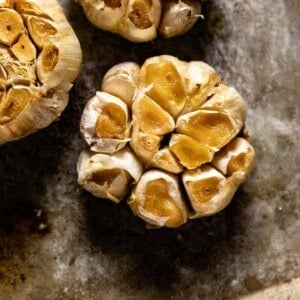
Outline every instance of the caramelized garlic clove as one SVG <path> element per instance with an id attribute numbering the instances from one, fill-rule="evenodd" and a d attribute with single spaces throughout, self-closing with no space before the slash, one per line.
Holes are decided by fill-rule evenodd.
<path id="1" fill-rule="evenodd" d="M 185 189 L 194 212 L 189 215 L 191 219 L 212 215 L 217 213 L 224 209 L 230 202 L 240 184 L 240 180 L 238 176 L 227 178 L 211 166 L 206 165 L 194 170 L 188 170 L 184 172 L 182 178 Z"/>
<path id="2" fill-rule="evenodd" d="M 225 113 L 217 111 L 211 110 L 199 110 L 180 116 L 177 121 L 176 126 L 176 132 L 187 135 L 207 145 L 211 148 L 216 150 L 216 151 L 220 149 L 224 146 L 237 135 L 241 128 L 243 124 L 235 122 L 235 120 Z"/>
<path id="3" fill-rule="evenodd" d="M 194 169 L 212 160 L 214 155 L 214 151 L 205 144 L 202 143 L 189 136 L 181 134 L 172 134 L 170 141 L 170 149 L 175 155 L 178 159 L 180 161 L 181 165 L 188 169 Z"/>
<path id="4" fill-rule="evenodd" d="M 135 186 L 129 199 L 128 203 L 134 214 L 141 218 L 148 223 L 156 227 L 161 227 L 163 226 L 172 228 L 177 227 L 187 222 L 188 212 L 180 190 L 177 177 L 166 172 L 155 170 L 151 170 L 144 173 L 139 181 Z"/>
<path id="5" fill-rule="evenodd" d="M 155 135 L 161 136 L 172 132 L 175 127 L 175 123 L 171 115 L 168 113 L 150 98 L 146 96 L 144 96 L 136 100 L 135 100 L 132 106 L 132 112 L 135 116 L 140 127 L 143 132 Z"/>

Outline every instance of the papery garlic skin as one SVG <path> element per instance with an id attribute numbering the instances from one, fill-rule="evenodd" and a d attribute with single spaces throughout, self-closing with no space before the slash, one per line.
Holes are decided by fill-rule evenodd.
<path id="1" fill-rule="evenodd" d="M 201 15 L 201 6 L 200 2 L 196 1 L 182 0 L 177 1 L 163 1 L 163 10 L 162 17 L 160 22 L 159 29 L 160 34 L 166 38 L 170 38 L 176 36 L 181 35 L 185 33 L 192 28 L 198 19 Z"/>
<path id="2" fill-rule="evenodd" d="M 109 199 L 116 203 L 118 203 L 125 197 L 129 190 L 129 186 L 133 181 L 137 182 L 141 176 L 143 171 L 142 165 L 134 155 L 128 148 L 125 148 L 112 155 L 96 153 L 91 151 L 84 150 L 80 155 L 77 165 L 78 179 L 78 183 L 84 187 L 88 191 L 97 197 Z"/>
<path id="3" fill-rule="evenodd" d="M 69 91 L 80 70 L 82 58 L 80 43 L 64 15 L 63 10 L 56 0 L 47 1 L 3 0 L 0 3 L 0 94 L 1 98 L 0 111 L 0 144 L 15 140 L 23 137 L 47 126 L 59 116 L 67 105 Z"/>
<path id="4" fill-rule="evenodd" d="M 169 55 L 163 55 L 148 58 L 140 68 L 132 62 L 119 64 L 109 70 L 105 76 L 102 86 L 106 90 L 107 103 L 116 103 L 114 99 L 118 99 L 128 111 L 128 120 L 130 120 L 130 133 L 127 140 L 115 140 L 115 144 L 110 141 L 104 148 L 93 148 L 94 144 L 85 138 L 91 148 L 104 153 L 110 145 L 122 145 L 138 159 L 145 170 L 140 179 L 133 184 L 131 192 L 125 174 L 120 175 L 119 187 L 128 187 L 128 203 L 135 215 L 141 218 L 151 227 L 168 227 L 172 228 L 180 226 L 190 219 L 200 218 L 218 213 L 228 205 L 239 187 L 249 174 L 253 165 L 255 153 L 247 135 L 244 131 L 247 114 L 247 108 L 244 99 L 233 87 L 227 86 L 213 68 L 204 62 L 196 61 L 186 62 Z M 93 115 L 98 116 L 97 106 L 91 106 L 89 101 L 84 111 L 89 109 Z M 99 197 L 112 198 L 106 185 Z M 107 128 L 107 134 L 112 132 Z M 115 152 L 111 157 L 119 153 Z M 112 96 L 109 92 L 117 96 Z"/>
<path id="5" fill-rule="evenodd" d="M 189 30 L 196 22 L 201 15 L 201 5 L 199 1 L 179 0 L 170 1 L 160 0 L 76 0 L 82 7 L 85 14 L 90 22 L 98 28 L 104 30 L 116 33 L 133 42 L 145 42 L 150 41 L 156 38 L 158 33 L 167 38 L 183 34 Z"/>

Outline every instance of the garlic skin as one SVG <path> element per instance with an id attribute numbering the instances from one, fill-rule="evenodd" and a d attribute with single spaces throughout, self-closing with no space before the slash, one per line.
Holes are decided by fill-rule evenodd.
<path id="1" fill-rule="evenodd" d="M 118 97 L 127 104 L 130 108 L 133 101 L 137 94 L 139 78 L 140 69 L 139 65 L 133 62 L 124 62 L 126 63 L 121 63 L 114 66 L 106 72 L 102 81 L 101 90 L 114 96 Z"/>
<path id="2" fill-rule="evenodd" d="M 82 57 L 80 44 L 73 30 L 64 15 L 63 9 L 56 0 L 46 1 L 32 0 L 28 1 L 22 0 L 18 1 L 14 0 L 5 1 L 1 0 L 0 5 L 0 95 L 2 100 L 0 107 L 0 144 L 19 139 L 47 126 L 58 118 L 67 105 L 69 91 L 80 70 Z"/>
<path id="3" fill-rule="evenodd" d="M 232 87 L 226 85 L 212 67 L 201 61 L 186 62 L 169 55 L 163 55 L 148 58 L 141 67 L 131 62 L 117 65 L 109 70 L 104 77 L 103 89 L 107 92 L 98 92 L 94 98 L 105 95 L 105 105 L 119 103 L 126 111 L 126 122 L 130 122 L 126 137 L 107 140 L 98 135 L 96 139 L 101 141 L 100 146 L 90 137 L 95 137 L 95 121 L 101 114 L 101 106 L 98 99 L 95 105 L 91 105 L 92 101 L 88 102 L 83 115 L 84 123 L 91 124 L 82 131 L 89 134 L 84 137 L 92 150 L 101 152 L 102 156 L 106 152 L 112 152 L 110 158 L 118 154 L 113 152 L 123 147 L 139 160 L 146 172 L 131 187 L 127 177 L 130 167 L 118 175 L 118 185 L 124 193 L 129 193 L 128 203 L 133 213 L 144 220 L 149 228 L 158 227 L 175 228 L 185 223 L 188 218 L 194 219 L 216 214 L 228 205 L 239 187 L 250 173 L 254 160 L 255 153 L 247 135 L 244 131 L 247 114 L 246 103 L 240 94 Z M 108 186 L 102 185 L 98 197 L 112 198 Z M 103 135 L 111 134 L 112 125 L 102 131 Z M 102 118 L 98 125 L 105 129 L 106 119 Z M 79 181 L 83 186 L 97 196 L 96 192 Z M 107 173 L 107 180 L 111 181 L 111 173 Z M 88 109 L 88 117 L 84 117 Z M 122 119 L 118 112 L 118 120 Z"/>
<path id="4" fill-rule="evenodd" d="M 179 188 L 178 179 L 173 175 L 157 170 L 151 170 L 144 173 L 134 189 L 128 201 L 128 203 L 134 214 L 138 216 L 150 224 L 156 227 L 161 227 L 163 226 L 172 228 L 177 227 L 183 224 L 187 221 L 188 212 Z"/>
<path id="5" fill-rule="evenodd" d="M 167 38 L 183 34 L 189 30 L 196 22 L 200 16 L 201 10 L 201 5 L 198 1 L 182 0 L 167 1 L 163 0 L 78 0 L 74 0 L 81 5 L 85 14 L 90 22 L 97 28 L 115 33 L 133 42 L 145 42 L 150 41 L 156 38 L 158 33 Z"/>
<path id="6" fill-rule="evenodd" d="M 118 203 L 125 197 L 129 189 L 129 185 L 133 181 L 137 182 L 141 176 L 143 171 L 142 165 L 128 148 L 125 148 L 112 155 L 105 154 L 101 154 L 86 150 L 82 151 L 79 157 L 77 165 L 78 179 L 78 183 L 95 196 L 98 197 L 112 200 L 113 202 Z"/>
<path id="7" fill-rule="evenodd" d="M 185 33 L 192 28 L 198 19 L 201 15 L 201 6 L 200 2 L 195 1 L 183 0 L 177 1 L 163 1 L 163 10 L 162 17 L 160 22 L 159 29 L 160 34 L 166 38 L 170 38 L 176 36 L 181 35 Z"/>
<path id="8" fill-rule="evenodd" d="M 85 140 L 90 147 L 92 151 L 107 153 L 114 153 L 126 146 L 127 142 L 129 141 L 130 129 L 130 123 L 127 105 L 118 98 L 107 93 L 103 92 L 97 92 L 95 96 L 88 101 L 82 114 L 80 125 L 80 130 Z M 97 123 L 101 117 L 101 115 L 104 115 L 104 110 L 107 106 L 113 104 L 116 111 L 117 110 L 116 114 L 123 113 L 123 119 L 122 130 L 116 133 L 112 132 L 113 128 L 108 128 L 114 126 L 114 116 L 111 111 L 108 111 L 108 117 L 99 122 L 106 122 L 106 128 L 102 128 L 102 132 L 97 132 Z M 110 130 L 111 133 L 105 137 L 101 136 L 104 130 Z M 117 132 L 118 128 L 116 128 Z"/>

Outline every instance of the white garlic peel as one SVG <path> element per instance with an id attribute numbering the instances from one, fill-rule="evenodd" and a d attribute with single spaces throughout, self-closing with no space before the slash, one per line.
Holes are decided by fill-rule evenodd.
<path id="1" fill-rule="evenodd" d="M 116 33 L 133 42 L 145 42 L 155 39 L 159 30 L 161 35 L 167 38 L 183 34 L 189 30 L 196 22 L 201 15 L 201 5 L 198 1 L 182 0 L 167 1 L 163 0 L 76 0 L 82 7 L 85 14 L 91 23 L 100 29 Z"/>
<path id="2" fill-rule="evenodd" d="M 123 192 L 130 194 L 128 202 L 134 214 L 138 216 L 153 227 L 177 227 L 185 223 L 188 218 L 199 218 L 217 213 L 226 207 L 233 197 L 236 191 L 249 174 L 254 161 L 254 150 L 243 131 L 246 118 L 246 103 L 235 89 L 224 84 L 213 68 L 203 62 L 185 62 L 168 55 L 162 55 L 147 59 L 141 67 L 128 63 L 119 64 L 108 71 L 104 78 L 107 82 L 102 85 L 107 92 L 97 92 L 96 96 L 89 101 L 82 116 L 81 130 L 90 148 L 104 155 L 109 156 L 111 160 L 121 152 L 123 147 L 135 157 L 146 171 L 139 180 L 134 176 L 135 182 L 132 187 L 127 176 L 131 167 L 125 168 L 120 161 L 113 166 L 121 168 L 123 173 L 118 178 L 118 183 Z M 126 116 L 126 137 L 112 136 L 108 139 L 98 134 L 95 139 L 95 122 L 101 115 L 102 105 L 118 104 Z M 79 180 L 82 185 L 96 196 L 110 199 L 116 202 L 107 185 L 88 187 Z M 98 125 L 104 135 L 111 134 L 113 126 L 105 127 L 106 119 L 102 118 Z M 125 95 L 117 94 L 119 84 Z M 111 172 L 107 172 L 107 178 L 111 178 Z M 109 90 L 119 97 L 110 95 Z M 105 177 L 105 168 L 101 174 Z M 122 114 L 117 113 L 119 120 Z M 82 165 L 82 173 L 86 165 Z"/>
<path id="3" fill-rule="evenodd" d="M 0 108 L 0 144 L 15 140 L 23 137 L 47 126 L 57 118 L 65 108 L 68 102 L 68 95 L 74 81 L 79 73 L 82 59 L 80 43 L 64 15 L 63 10 L 56 0 L 46 1 L 29 0 L 17 0 L 2 1 L 0 3 L 0 95 L 1 99 Z"/>
<path id="4" fill-rule="evenodd" d="M 182 35 L 192 28 L 198 19 L 201 15 L 201 4 L 197 1 L 181 0 L 179 1 L 174 1 L 170 2 L 166 1 L 163 1 L 163 10 L 162 17 L 160 22 L 159 29 L 160 34 L 166 38 L 170 38 L 178 35 Z"/>
<path id="5" fill-rule="evenodd" d="M 82 134 L 87 143 L 91 148 L 94 151 L 106 153 L 113 153 L 124 147 L 129 140 L 130 130 L 130 122 L 128 114 L 128 109 L 126 104 L 118 98 L 107 93 L 103 92 L 97 92 L 95 96 L 88 101 L 82 114 L 80 128 Z"/>
<path id="6" fill-rule="evenodd" d="M 109 199 L 118 204 L 127 194 L 132 181 L 138 181 L 142 174 L 143 170 L 142 165 L 128 148 L 124 148 L 113 155 L 96 153 L 91 151 L 84 150 L 80 155 L 77 165 L 78 181 L 85 189 L 97 197 Z"/>

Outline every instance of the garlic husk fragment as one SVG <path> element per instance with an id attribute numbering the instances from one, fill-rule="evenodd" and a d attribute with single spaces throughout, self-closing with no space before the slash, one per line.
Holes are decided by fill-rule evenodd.
<path id="1" fill-rule="evenodd" d="M 205 165 L 195 170 L 188 170 L 183 173 L 182 180 L 190 202 L 194 212 L 189 215 L 191 219 L 212 215 L 217 213 L 226 207 L 230 202 L 237 189 L 241 182 L 240 174 L 236 174 L 228 178 L 227 178 L 215 169 L 209 165 Z"/>
<path id="2" fill-rule="evenodd" d="M 107 93 L 103 92 L 97 92 L 95 96 L 88 101 L 82 114 L 80 125 L 80 130 L 84 138 L 93 151 L 108 153 L 113 153 L 124 147 L 129 140 L 130 130 L 130 123 L 127 105 L 118 98 Z"/>
<path id="3" fill-rule="evenodd" d="M 138 181 L 142 174 L 143 170 L 142 164 L 138 160 L 129 148 L 125 148 L 111 155 L 97 153 L 85 150 L 81 153 L 77 163 L 78 181 L 85 189 L 97 197 L 109 199 L 116 203 L 118 203 L 125 197 L 128 192 L 131 182 Z"/>
<path id="4" fill-rule="evenodd" d="M 252 168 L 254 161 L 255 152 L 253 146 L 244 138 L 238 137 L 233 140 L 220 151 L 216 154 L 212 163 L 213 166 L 225 175 L 230 176 L 238 171 L 242 176 L 244 181 L 249 174 Z"/>
<path id="5" fill-rule="evenodd" d="M 177 227 L 187 222 L 188 212 L 180 190 L 177 177 L 166 172 L 155 170 L 151 170 L 144 173 L 139 181 L 134 188 L 128 202 L 134 214 L 138 216 L 148 223 L 156 227 Z"/>
<path id="6" fill-rule="evenodd" d="M 162 17 L 160 22 L 159 29 L 160 34 L 164 36 L 165 38 L 169 38 L 186 33 L 190 29 L 192 28 L 200 16 L 201 12 L 201 6 L 200 2 L 195 1 L 181 0 L 176 1 L 163 1 L 163 10 Z"/>
<path id="7" fill-rule="evenodd" d="M 126 63 L 121 63 L 114 66 L 108 70 L 103 79 L 101 87 L 102 91 L 118 97 L 126 103 L 130 108 L 132 103 L 132 102 L 135 97 L 137 93 L 137 88 L 139 80 L 139 75 L 140 69 L 139 65 L 133 62 L 124 62 Z"/>

